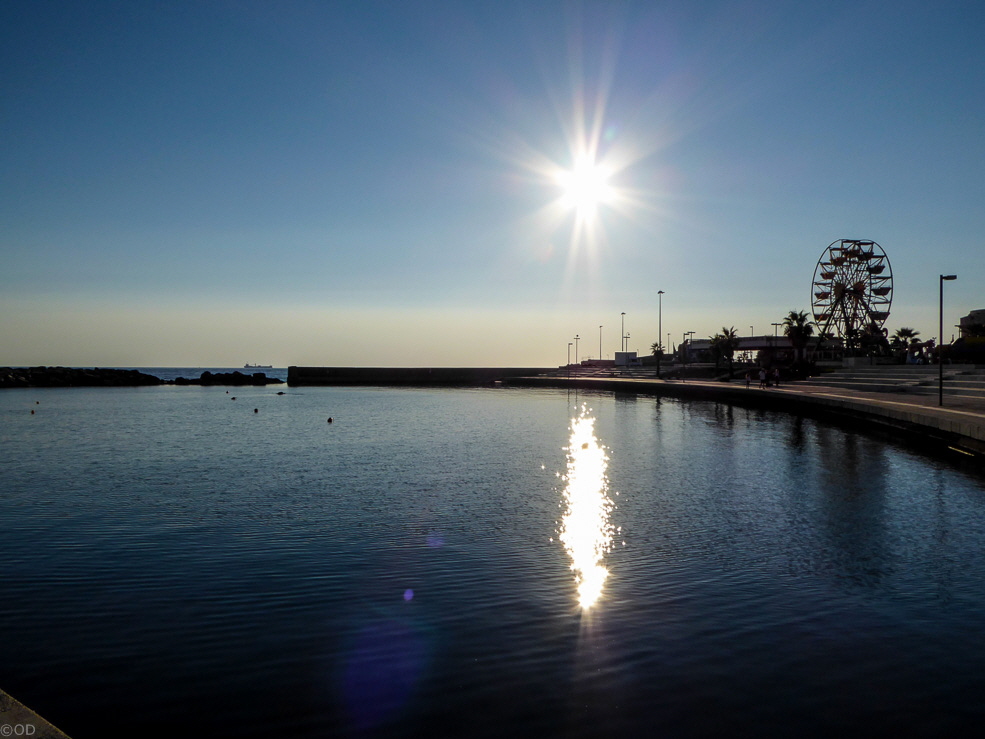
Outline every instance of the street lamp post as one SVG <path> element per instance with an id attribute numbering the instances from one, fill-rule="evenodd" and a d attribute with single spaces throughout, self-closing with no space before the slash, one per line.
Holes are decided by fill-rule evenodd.
<path id="1" fill-rule="evenodd" d="M 601 363 L 602 357 L 602 330 L 603 326 L 601 324 L 599 327 L 600 334 L 599 343 L 599 359 Z"/>
<path id="2" fill-rule="evenodd" d="M 625 351 L 625 317 L 626 313 L 622 311 L 621 316 L 621 339 L 620 350 L 621 352 Z"/>
<path id="3" fill-rule="evenodd" d="M 774 341 L 772 344 L 771 361 L 774 362 L 776 361 L 776 340 L 778 337 L 777 333 L 778 327 L 783 323 L 774 323 L 770 324 L 774 327 Z"/>
<path id="4" fill-rule="evenodd" d="M 579 360 L 578 357 L 578 347 L 579 335 L 574 336 L 575 344 L 575 363 L 577 364 Z"/>
<path id="5" fill-rule="evenodd" d="M 660 363 L 663 350 L 662 349 L 661 339 L 662 333 L 662 296 L 665 292 L 661 290 L 658 293 L 658 344 L 656 377 L 660 378 Z"/>
<path id="6" fill-rule="evenodd" d="M 938 339 L 938 354 L 939 376 L 939 406 L 943 406 L 943 357 L 942 353 L 943 341 L 943 282 L 957 279 L 957 275 L 945 275 L 941 274 L 939 282 L 940 290 L 939 330 Z"/>

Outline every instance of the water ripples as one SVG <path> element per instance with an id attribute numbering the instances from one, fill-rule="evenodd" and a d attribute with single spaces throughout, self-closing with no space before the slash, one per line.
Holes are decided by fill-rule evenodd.
<path id="1" fill-rule="evenodd" d="M 678 736 L 725 733 L 874 730 L 889 708 L 916 727 L 975 712 L 985 643 L 977 627 L 985 601 L 985 484 L 872 440 L 785 416 L 642 398 L 501 390 L 306 389 L 278 397 L 265 389 L 241 389 L 235 404 L 220 389 L 46 392 L 37 416 L 9 410 L 28 394 L 0 395 L 5 422 L 0 499 L 1 598 L 7 686 L 77 738 L 139 735 L 151 722 L 177 734 L 176 705 L 201 718 L 198 732 L 212 736 L 356 736 L 362 728 L 393 736 L 531 733 L 571 736 L 662 731 Z M 827 718 L 814 726 L 802 717 L 821 710 Z M 707 707 L 730 712 L 727 727 Z M 875 686 L 846 696 L 843 685 Z"/>

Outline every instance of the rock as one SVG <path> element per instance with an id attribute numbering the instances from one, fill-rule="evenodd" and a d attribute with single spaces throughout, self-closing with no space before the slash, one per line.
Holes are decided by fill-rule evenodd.
<path id="1" fill-rule="evenodd" d="M 283 384 L 283 380 L 276 378 L 268 378 L 264 373 L 260 372 L 249 375 L 236 371 L 229 373 L 213 373 L 209 371 L 204 371 L 198 380 L 178 377 L 173 384 L 182 385 L 199 384 L 205 386 L 222 385 L 241 386 L 248 385 L 263 386 L 269 384 Z"/>

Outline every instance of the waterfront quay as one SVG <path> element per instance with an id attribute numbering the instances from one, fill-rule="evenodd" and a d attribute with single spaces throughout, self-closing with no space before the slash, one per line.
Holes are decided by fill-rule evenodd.
<path id="1" fill-rule="evenodd" d="M 726 381 L 705 378 L 657 379 L 652 370 L 632 369 L 601 372 L 578 367 L 535 376 L 503 378 L 504 384 L 527 387 L 553 387 L 631 393 L 717 402 L 801 414 L 833 421 L 860 431 L 887 431 L 929 451 L 940 451 L 985 466 L 985 369 L 970 368 L 957 375 L 949 369 L 947 384 L 964 383 L 961 391 L 949 390 L 940 407 L 936 381 L 937 367 L 928 367 L 902 380 L 888 368 L 845 376 L 839 373 L 761 388 L 757 378 L 747 383 L 744 377 Z M 969 377 L 973 379 L 958 380 L 954 377 Z"/>

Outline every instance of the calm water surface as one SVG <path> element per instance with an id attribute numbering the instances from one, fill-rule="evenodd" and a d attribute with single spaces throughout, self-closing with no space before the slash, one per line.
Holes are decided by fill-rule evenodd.
<path id="1" fill-rule="evenodd" d="M 151 726 L 188 737 L 497 736 L 518 731 L 543 736 L 830 736 L 850 731 L 932 736 L 960 730 L 985 718 L 985 482 L 912 452 L 805 419 L 712 404 L 561 391 L 271 388 L 30 389 L 0 392 L 0 633 L 4 634 L 0 685 L 76 738 L 140 736 Z M 598 599 L 587 605 L 584 583 L 597 584 Z"/>

